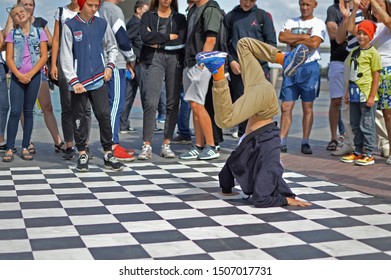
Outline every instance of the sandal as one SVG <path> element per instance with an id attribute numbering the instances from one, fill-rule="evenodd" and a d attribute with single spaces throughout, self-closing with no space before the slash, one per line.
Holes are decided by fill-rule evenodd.
<path id="1" fill-rule="evenodd" d="M 21 158 L 24 160 L 33 160 L 33 156 L 29 151 L 29 149 L 24 148 L 23 147 L 22 152 Z"/>
<path id="2" fill-rule="evenodd" d="M 30 154 L 35 154 L 36 152 L 35 146 L 33 142 L 30 142 L 30 144 L 28 148 L 27 149 Z"/>
<path id="3" fill-rule="evenodd" d="M 65 144 L 62 140 L 58 145 L 54 144 L 55 152 L 57 153 L 61 152 L 65 153 L 66 147 L 64 147 Z"/>
<path id="4" fill-rule="evenodd" d="M 338 146 L 338 142 L 337 141 L 333 139 L 334 140 L 331 140 L 328 144 L 326 148 L 326 150 L 331 151 L 336 151 Z"/>
<path id="5" fill-rule="evenodd" d="M 12 150 L 10 148 L 9 151 L 8 149 L 2 159 L 3 162 L 12 162 L 14 159 L 14 154 Z"/>

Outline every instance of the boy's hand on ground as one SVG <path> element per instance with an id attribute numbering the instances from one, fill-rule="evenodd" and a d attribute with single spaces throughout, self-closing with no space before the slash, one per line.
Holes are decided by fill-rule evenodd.
<path id="1" fill-rule="evenodd" d="M 289 205 L 304 207 L 311 206 L 312 204 L 308 202 L 295 199 L 296 198 L 291 198 L 287 197 L 288 206 Z"/>

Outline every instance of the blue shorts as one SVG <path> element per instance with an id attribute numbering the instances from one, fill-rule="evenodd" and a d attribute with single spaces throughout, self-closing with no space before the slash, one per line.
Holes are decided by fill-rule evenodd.
<path id="1" fill-rule="evenodd" d="M 312 102 L 319 96 L 320 86 L 320 67 L 316 60 L 313 62 L 307 63 L 300 67 L 297 71 L 295 75 L 291 77 L 284 77 L 281 88 L 279 99 L 283 101 L 294 101 L 299 100 L 299 95 L 303 102 Z"/>

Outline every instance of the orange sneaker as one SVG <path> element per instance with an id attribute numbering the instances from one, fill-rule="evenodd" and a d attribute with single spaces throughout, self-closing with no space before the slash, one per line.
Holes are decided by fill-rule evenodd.
<path id="1" fill-rule="evenodd" d="M 113 155 L 118 161 L 129 162 L 133 161 L 135 160 L 135 156 L 130 154 L 126 152 L 126 150 L 119 145 L 116 145 L 113 150 Z"/>
<path id="2" fill-rule="evenodd" d="M 356 161 L 357 160 L 361 159 L 364 156 L 361 154 L 359 155 L 355 153 L 351 153 L 347 155 L 340 158 L 341 161 L 347 163 L 352 163 Z"/>
<path id="3" fill-rule="evenodd" d="M 363 166 L 372 165 L 375 163 L 374 157 L 372 156 L 370 156 L 365 154 L 361 157 L 363 158 L 358 159 L 355 161 L 353 162 L 357 165 Z"/>

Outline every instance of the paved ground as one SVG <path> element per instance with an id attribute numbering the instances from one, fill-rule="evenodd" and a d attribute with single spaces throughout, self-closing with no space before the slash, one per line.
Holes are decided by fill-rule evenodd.
<path id="1" fill-rule="evenodd" d="M 96 157 L 91 163 L 91 173 L 79 173 L 75 171 L 75 161 L 67 162 L 61 160 L 61 155 L 53 153 L 53 146 L 41 116 L 37 116 L 33 137 L 37 150 L 36 159 L 31 162 L 23 161 L 17 156 L 12 164 L 0 163 L 0 259 L 238 259 L 391 259 L 391 172 L 383 159 L 377 157 L 375 166 L 361 167 L 341 163 L 324 150 L 329 138 L 327 113 L 328 107 L 328 93 L 323 91 L 315 106 L 316 115 L 311 144 L 315 155 L 305 156 L 298 151 L 301 135 L 299 105 L 296 111 L 289 141 L 289 153 L 281 156 L 286 172 L 284 176 L 290 186 L 299 197 L 314 203 L 310 208 L 287 207 L 283 208 L 255 209 L 243 194 L 229 199 L 219 197 L 217 175 L 224 161 L 236 144 L 236 140 L 228 136 L 222 145 L 222 157 L 218 160 L 208 162 L 202 161 L 187 162 L 162 159 L 157 155 L 149 162 L 137 161 L 128 165 L 125 171 L 117 173 L 104 170 L 98 141 L 97 124 L 93 123 L 92 150 Z M 123 146 L 135 148 L 138 153 L 141 146 L 141 110 L 138 102 L 132 115 L 133 125 L 139 128 L 139 133 L 122 136 Z M 162 134 L 157 132 L 153 146 L 155 154 L 158 150 Z M 56 92 L 53 97 L 57 117 L 59 116 L 58 97 Z M 188 147 L 174 144 L 173 149 L 179 153 Z"/>

